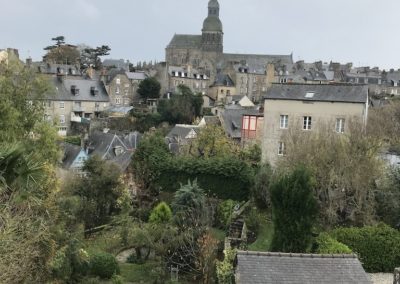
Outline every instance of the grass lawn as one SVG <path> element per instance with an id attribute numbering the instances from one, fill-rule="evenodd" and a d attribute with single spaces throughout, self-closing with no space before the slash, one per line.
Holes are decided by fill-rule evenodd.
<path id="1" fill-rule="evenodd" d="M 273 233 L 273 225 L 270 221 L 266 220 L 260 224 L 260 231 L 258 235 L 257 239 L 255 242 L 248 246 L 248 250 L 251 251 L 269 251 L 270 246 L 271 244 Z"/>
<path id="2" fill-rule="evenodd" d="M 124 282 L 131 283 L 153 283 L 156 278 L 156 273 L 153 271 L 161 266 L 158 262 L 149 261 L 143 264 L 137 264 L 121 263 L 119 264 L 120 268 L 120 275 L 124 278 Z"/>

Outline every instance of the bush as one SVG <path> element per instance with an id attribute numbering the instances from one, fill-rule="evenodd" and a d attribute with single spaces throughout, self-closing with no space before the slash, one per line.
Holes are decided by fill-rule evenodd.
<path id="1" fill-rule="evenodd" d="M 350 254 L 353 252 L 352 251 L 349 247 L 342 243 L 336 240 L 329 236 L 330 235 L 326 233 L 322 233 L 316 238 L 315 243 L 317 247 L 316 252 L 318 254 Z"/>
<path id="2" fill-rule="evenodd" d="M 236 257 L 236 250 L 225 250 L 224 253 L 224 260 L 222 261 L 217 261 L 216 266 L 218 283 L 228 284 L 232 284 L 235 283 L 234 278 L 234 268 L 233 264 Z"/>
<path id="3" fill-rule="evenodd" d="M 237 203 L 237 202 L 234 201 L 230 199 L 226 200 L 225 200 L 219 204 L 217 213 L 218 223 L 221 227 L 226 228 L 228 227 L 232 220 L 233 209 Z"/>
<path id="4" fill-rule="evenodd" d="M 263 221 L 263 217 L 262 214 L 260 214 L 256 208 L 252 207 L 247 214 L 245 220 L 247 228 L 256 235 L 258 235 L 260 230 L 261 225 Z"/>
<path id="5" fill-rule="evenodd" d="M 150 223 L 154 223 L 158 224 L 162 223 L 166 223 L 170 221 L 172 217 L 172 212 L 170 208 L 165 202 L 161 202 L 153 209 L 150 215 L 149 220 Z"/>
<path id="6" fill-rule="evenodd" d="M 379 226 L 369 226 L 361 228 L 342 228 L 332 231 L 330 235 L 340 242 L 346 245 L 359 256 L 365 270 L 370 273 L 377 272 L 393 272 L 393 269 L 400 266 L 400 232 L 384 224 L 380 224 Z"/>
<path id="7" fill-rule="evenodd" d="M 154 181 L 156 189 L 174 192 L 180 187 L 180 184 L 184 184 L 189 180 L 193 180 L 197 179 L 198 185 L 206 191 L 210 196 L 214 196 L 221 199 L 231 199 L 241 201 L 248 198 L 249 189 L 252 185 L 254 176 L 253 171 L 247 163 L 234 157 L 219 157 L 204 159 L 185 157 L 173 157 L 158 164 L 157 172 L 159 173 Z"/>
<path id="8" fill-rule="evenodd" d="M 91 274 L 95 276 L 98 276 L 104 279 L 110 279 L 114 274 L 118 274 L 119 272 L 119 267 L 117 262 L 114 256 L 111 254 L 103 252 L 99 252 L 101 253 L 96 253 L 90 257 L 90 262 Z"/>

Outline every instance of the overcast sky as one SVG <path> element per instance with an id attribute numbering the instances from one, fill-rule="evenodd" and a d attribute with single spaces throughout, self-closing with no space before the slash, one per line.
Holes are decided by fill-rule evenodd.
<path id="1" fill-rule="evenodd" d="M 400 68 L 400 38 L 399 34 L 400 20 L 400 0 L 223 0 L 219 0 L 221 8 L 220 15 L 224 29 L 224 51 L 238 53 L 281 54 L 289 54 L 293 52 L 295 61 L 302 59 L 307 62 L 324 61 L 352 62 L 357 66 L 379 66 L 383 68 Z M 19 49 L 23 60 L 29 55 L 35 60 L 40 60 L 44 53 L 43 47 L 51 44 L 50 38 L 60 35 L 65 35 L 67 43 L 76 44 L 84 43 L 91 46 L 106 44 L 113 48 L 109 57 L 128 59 L 132 62 L 153 60 L 162 61 L 165 56 L 165 48 L 175 33 L 186 34 L 200 34 L 203 21 L 207 14 L 207 0 L 31 0 L 0 0 L 1 13 L 0 20 L 0 48 L 13 47 Z"/>

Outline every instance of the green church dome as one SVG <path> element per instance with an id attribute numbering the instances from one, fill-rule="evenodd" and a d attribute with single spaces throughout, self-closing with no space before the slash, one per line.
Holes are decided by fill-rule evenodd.
<path id="1" fill-rule="evenodd" d="M 203 24 L 203 28 L 202 31 L 205 32 L 209 31 L 210 32 L 222 32 L 223 30 L 222 24 L 219 18 L 214 16 L 209 16 L 204 20 Z"/>

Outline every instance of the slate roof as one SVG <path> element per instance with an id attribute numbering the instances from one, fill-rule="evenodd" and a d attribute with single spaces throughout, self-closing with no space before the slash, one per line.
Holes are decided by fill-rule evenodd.
<path id="1" fill-rule="evenodd" d="M 368 85 L 329 84 L 273 84 L 266 94 L 264 98 L 268 100 L 272 99 L 287 100 L 316 101 L 337 102 L 360 103 L 366 103 L 368 98 Z M 306 93 L 314 93 L 313 96 L 306 97 Z"/>
<path id="2" fill-rule="evenodd" d="M 228 74 L 217 73 L 215 80 L 212 86 L 221 86 L 230 87 L 234 87 L 235 85 L 233 81 Z"/>
<path id="3" fill-rule="evenodd" d="M 200 35 L 189 35 L 175 34 L 171 41 L 167 47 L 168 48 L 200 48 L 201 46 L 202 36 Z"/>
<path id="4" fill-rule="evenodd" d="M 221 122 L 218 116 L 205 116 L 203 117 L 206 124 L 207 125 L 216 125 L 220 126 L 221 124 Z"/>
<path id="5" fill-rule="evenodd" d="M 77 76 L 82 75 L 82 74 L 78 66 L 74 65 L 62 64 L 47 63 L 41 62 L 35 62 L 31 64 L 34 66 L 32 67 L 36 67 L 38 72 L 44 74 L 56 74 L 60 73 L 65 74 Z"/>
<path id="6" fill-rule="evenodd" d="M 80 152 L 82 148 L 79 146 L 68 143 L 62 143 L 61 147 L 64 149 L 64 155 L 62 161 L 62 167 L 68 170 Z"/>
<path id="7" fill-rule="evenodd" d="M 102 63 L 103 66 L 106 67 L 115 67 L 119 69 L 123 69 L 127 71 L 129 70 L 129 62 L 126 62 L 122 59 L 116 60 L 118 59 L 105 59 Z"/>
<path id="8" fill-rule="evenodd" d="M 300 283 L 305 284 L 335 284 L 339 283 L 354 284 L 358 283 L 369 284 L 373 284 L 363 269 L 360 262 L 355 255 L 327 255 L 305 254 L 273 253 L 238 251 L 237 256 L 236 279 L 238 284 L 296 284 Z"/>
<path id="9" fill-rule="evenodd" d="M 102 82 L 98 80 L 86 79 L 82 77 L 73 77 L 63 76 L 62 78 L 55 76 L 51 76 L 49 79 L 50 84 L 55 88 L 47 93 L 47 98 L 52 100 L 59 101 L 84 101 L 105 102 L 109 102 L 109 97 Z M 75 86 L 79 91 L 79 95 L 73 95 L 71 91 L 71 86 Z M 92 86 L 98 91 L 97 95 L 93 95 L 91 91 Z"/>
<path id="10" fill-rule="evenodd" d="M 140 142 L 141 136 L 138 132 L 134 132 L 124 136 L 119 135 L 112 133 L 107 133 L 96 131 L 90 135 L 89 140 L 89 147 L 92 151 L 89 155 L 97 155 L 104 160 L 106 160 L 114 163 L 120 167 L 123 172 L 129 165 L 134 151 L 137 147 Z M 117 155 L 115 150 L 117 146 L 123 148 L 123 154 Z"/>
<path id="11" fill-rule="evenodd" d="M 277 67 L 283 65 L 287 66 L 287 70 L 288 69 L 292 68 L 293 62 L 292 55 L 271 55 L 249 54 L 237 54 L 223 53 L 222 60 L 225 64 L 229 62 L 234 63 L 240 63 L 240 66 L 244 66 L 248 67 L 248 73 L 264 74 L 267 64 L 273 63 L 277 69 Z M 236 68 L 240 67 L 237 64 Z"/>
<path id="12" fill-rule="evenodd" d="M 240 106 L 236 105 L 231 105 L 233 106 L 226 106 L 225 110 L 221 113 L 221 117 L 222 125 L 227 135 L 232 138 L 240 139 L 241 138 L 242 116 L 248 114 L 259 114 L 259 110 L 258 110 L 254 108 L 244 108 Z"/>
<path id="13" fill-rule="evenodd" d="M 189 134 L 192 129 L 195 131 L 199 128 L 197 125 L 188 125 L 176 124 L 167 135 L 168 138 L 180 137 L 180 139 L 185 139 L 185 137 Z"/>
<path id="14" fill-rule="evenodd" d="M 133 80 L 143 80 L 147 78 L 148 76 L 143 72 L 126 72 L 126 77 L 127 75 L 128 79 Z"/>

